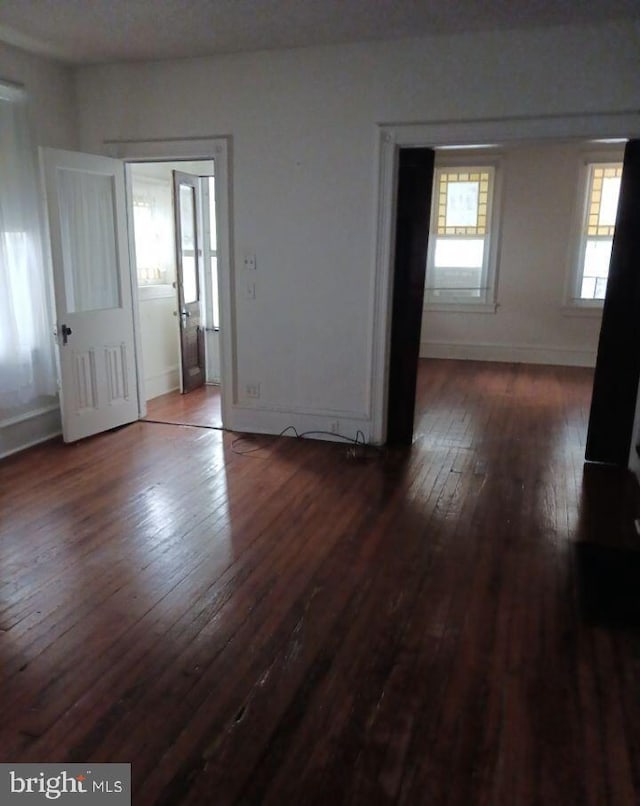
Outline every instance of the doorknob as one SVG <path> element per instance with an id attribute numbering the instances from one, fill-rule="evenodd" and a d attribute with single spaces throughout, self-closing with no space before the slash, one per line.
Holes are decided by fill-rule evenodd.
<path id="1" fill-rule="evenodd" d="M 66 345 L 68 340 L 68 336 L 72 335 L 72 329 L 65 324 L 60 325 L 60 331 L 62 336 L 63 344 Z"/>

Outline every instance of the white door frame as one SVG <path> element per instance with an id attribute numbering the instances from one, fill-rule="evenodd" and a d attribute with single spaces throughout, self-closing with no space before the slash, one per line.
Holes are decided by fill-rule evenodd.
<path id="1" fill-rule="evenodd" d="M 235 356 L 236 335 L 233 299 L 231 218 L 230 213 L 230 137 L 213 137 L 208 138 L 152 140 L 109 140 L 104 142 L 106 153 L 127 162 L 158 162 L 188 160 L 214 160 L 214 166 L 218 248 L 218 283 L 220 310 L 220 348 L 221 410 L 223 425 L 229 426 L 236 387 Z M 132 271 L 132 292 L 134 303 L 134 327 L 136 343 L 140 416 L 146 416 L 146 405 L 139 314 L 137 279 Z M 129 226 L 130 240 L 133 236 L 133 227 Z"/>
<path id="2" fill-rule="evenodd" d="M 640 113 L 633 111 L 616 113 L 601 113 L 550 116 L 457 121 L 436 121 L 429 123 L 391 123 L 378 125 L 378 186 L 375 255 L 375 292 L 371 362 L 371 440 L 376 443 L 384 443 L 386 439 L 389 359 L 395 227 L 395 212 L 398 152 L 401 147 L 415 147 L 472 146 L 478 144 L 504 144 L 537 140 L 627 138 L 637 136 L 640 131 Z"/>

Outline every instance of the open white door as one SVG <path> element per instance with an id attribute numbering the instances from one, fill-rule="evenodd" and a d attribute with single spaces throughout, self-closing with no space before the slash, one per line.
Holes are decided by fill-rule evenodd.
<path id="1" fill-rule="evenodd" d="M 137 420 L 138 409 L 131 287 L 131 273 L 127 238 L 124 175 L 123 163 L 118 160 L 72 152 L 42 149 L 51 242 L 59 355 L 63 436 L 65 442 L 71 442 Z"/>

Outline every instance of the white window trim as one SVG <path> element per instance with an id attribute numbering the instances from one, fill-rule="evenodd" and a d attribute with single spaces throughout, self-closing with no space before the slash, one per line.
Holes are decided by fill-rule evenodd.
<path id="1" fill-rule="evenodd" d="M 212 279 L 212 261 L 215 257 L 217 266 L 216 275 L 219 270 L 217 243 L 215 249 L 211 249 L 211 233 L 209 213 L 211 204 L 215 207 L 217 198 L 216 194 L 217 176 L 213 175 L 200 177 L 200 187 L 203 241 L 202 248 L 204 272 Z M 218 304 L 217 317 L 214 314 L 214 304 L 213 281 L 206 281 L 205 288 L 204 309 L 206 326 L 209 331 L 220 332 L 220 298 L 218 295 Z M 210 182 L 213 178 L 214 189 L 213 200 L 210 191 Z M 218 282 L 216 290 L 220 289 Z M 215 324 L 216 317 L 219 322 Z"/>
<path id="2" fill-rule="evenodd" d="M 498 302 L 485 302 L 481 301 L 475 302 L 462 302 L 458 301 L 446 302 L 424 302 L 423 309 L 430 312 L 439 312 L 473 314 L 495 314 L 499 306 Z"/>
<path id="3" fill-rule="evenodd" d="M 564 297 L 561 310 L 565 316 L 601 316 L 604 300 L 600 299 L 586 299 L 579 297 L 582 283 L 583 263 L 582 259 L 584 242 L 586 238 L 584 231 L 584 223 L 590 199 L 588 198 L 590 165 L 623 162 L 624 143 L 619 149 L 590 150 L 582 153 L 579 158 L 578 179 L 575 200 L 574 221 L 569 242 L 568 267 L 566 274 Z"/>
<path id="4" fill-rule="evenodd" d="M 449 156 L 449 151 L 445 157 L 436 156 L 432 194 L 430 224 L 423 310 L 432 312 L 473 313 L 495 314 L 499 306 L 497 299 L 498 265 L 500 228 L 502 213 L 502 154 L 492 150 L 489 154 L 476 149 Z M 447 169 L 457 167 L 491 168 L 493 172 L 493 192 L 489 201 L 489 216 L 490 226 L 486 237 L 488 245 L 484 274 L 485 295 L 476 301 L 465 298 L 452 298 L 448 301 L 442 300 L 430 300 L 427 288 L 429 267 L 432 263 L 435 249 L 437 219 L 436 178 L 438 169 Z"/>

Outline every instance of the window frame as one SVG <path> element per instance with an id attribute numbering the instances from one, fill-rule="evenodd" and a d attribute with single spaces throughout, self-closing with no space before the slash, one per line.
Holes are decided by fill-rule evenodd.
<path id="1" fill-rule="evenodd" d="M 206 314 L 207 326 L 212 332 L 220 332 L 220 317 L 219 268 L 218 232 L 217 222 L 216 195 L 217 179 L 214 162 L 214 174 L 200 177 L 201 185 L 202 214 L 204 239 L 203 246 L 203 255 L 206 248 L 208 256 L 205 260 L 205 268 L 210 274 L 211 297 L 206 306 L 207 316 Z M 212 217 L 216 225 L 216 234 L 215 247 L 213 247 L 211 225 Z M 213 267 L 215 259 L 215 271 Z"/>
<path id="2" fill-rule="evenodd" d="M 169 297 L 175 295 L 175 286 L 173 278 L 175 277 L 175 264 L 172 272 L 165 269 L 163 277 L 151 282 L 141 282 L 139 271 L 139 257 L 135 248 L 136 244 L 135 209 L 136 205 L 141 206 L 148 206 L 153 217 L 155 202 L 148 202 L 148 188 L 158 188 L 166 190 L 171 194 L 171 185 L 166 183 L 162 178 L 147 176 L 136 176 L 132 174 L 131 183 L 131 223 L 133 231 L 134 248 L 132 266 L 135 276 L 139 299 L 153 299 Z M 172 219 L 169 226 L 173 227 Z M 172 234 L 173 241 L 176 234 Z M 146 188 L 140 188 L 142 184 Z"/>
<path id="3" fill-rule="evenodd" d="M 571 316 L 599 316 L 603 310 L 604 299 L 583 298 L 580 296 L 584 273 L 584 259 L 587 241 L 590 237 L 586 229 L 591 199 L 591 171 L 594 166 L 623 166 L 624 142 L 617 148 L 610 147 L 600 150 L 590 150 L 580 154 L 573 229 L 569 243 L 568 272 L 567 270 L 563 306 L 564 314 Z"/>
<path id="4" fill-rule="evenodd" d="M 425 273 L 424 310 L 473 313 L 495 313 L 498 307 L 497 296 L 499 245 L 501 219 L 502 177 L 502 153 L 493 151 L 489 152 L 473 150 L 461 152 L 455 156 L 436 154 L 434 169 L 427 261 Z M 491 175 L 488 202 L 487 219 L 488 217 L 487 231 L 483 237 L 485 242 L 481 284 L 480 290 L 483 294 L 476 299 L 452 294 L 444 299 L 440 297 L 434 298 L 429 289 L 430 276 L 434 266 L 438 219 L 438 193 L 439 177 L 443 171 L 466 169 L 473 172 L 489 169 Z"/>

